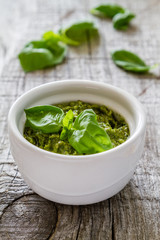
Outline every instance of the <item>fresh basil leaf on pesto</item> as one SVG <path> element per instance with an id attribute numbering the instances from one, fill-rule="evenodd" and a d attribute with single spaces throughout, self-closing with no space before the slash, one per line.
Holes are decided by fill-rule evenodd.
<path id="1" fill-rule="evenodd" d="M 119 13 L 123 13 L 124 12 L 124 8 L 123 8 L 120 6 L 116 4 L 102 4 L 104 5 L 100 5 L 90 10 L 90 13 L 96 16 L 101 17 L 105 17 L 110 18 L 112 19 L 115 15 Z"/>
<path id="2" fill-rule="evenodd" d="M 81 154 L 92 154 L 102 152 L 109 149 L 113 148 L 111 141 L 108 135 L 104 129 L 99 126 L 95 112 L 91 109 L 86 109 L 88 110 L 85 110 L 77 117 L 73 126 L 74 130 L 71 136 L 69 136 L 69 142 L 74 149 L 76 149 L 77 152 Z"/>
<path id="3" fill-rule="evenodd" d="M 29 42 L 22 50 L 19 54 L 18 56 L 22 67 L 25 72 L 36 71 L 34 70 L 42 69 L 53 66 L 62 62 L 66 55 L 67 51 L 67 49 L 65 45 L 57 39 L 52 38 L 52 39 L 47 40 L 41 39 L 43 40 Z"/>
<path id="4" fill-rule="evenodd" d="M 62 122 L 64 115 L 64 114 L 63 110 L 57 107 L 48 105 L 44 105 L 46 106 L 38 106 L 27 109 L 24 110 L 26 115 L 27 120 L 26 122 L 26 126 L 28 126 L 35 130 L 39 130 L 43 132 L 44 133 L 54 133 L 59 132 L 59 131 L 62 127 Z"/>
<path id="5" fill-rule="evenodd" d="M 94 24 L 93 22 L 79 22 L 72 25 L 65 29 L 61 29 L 60 28 L 59 33 L 63 42 L 70 45 L 75 45 L 75 46 L 79 45 L 84 42 L 88 40 L 87 39 L 89 36 L 90 38 L 98 36 L 98 30 Z"/>
<path id="6" fill-rule="evenodd" d="M 73 123 L 74 117 L 73 111 L 71 110 L 69 110 L 63 119 L 63 129 L 60 136 L 60 139 L 63 140 L 67 139 L 69 133 L 69 129 L 70 131 Z"/>
<path id="7" fill-rule="evenodd" d="M 124 69 L 124 70 L 129 71 L 140 73 L 144 73 L 149 71 L 152 67 L 148 66 L 140 57 L 133 53 L 125 50 L 119 50 L 111 53 L 112 59 L 116 65 Z"/>
<path id="8" fill-rule="evenodd" d="M 120 30 L 125 30 L 127 29 L 130 22 L 134 17 L 135 19 L 135 14 L 131 13 L 131 12 L 127 10 L 123 13 L 119 13 L 114 16 L 112 22 L 113 20 L 113 25 L 115 29 Z"/>
<path id="9" fill-rule="evenodd" d="M 73 155 L 90 154 L 98 152 L 105 151 L 106 145 L 111 147 L 110 142 L 111 140 L 112 147 L 116 147 L 126 141 L 129 136 L 129 129 L 128 125 L 123 117 L 117 113 L 110 109 L 105 106 L 90 103 L 82 102 L 81 100 L 58 104 L 55 106 L 63 111 L 60 120 L 60 129 L 56 128 L 56 132 L 49 132 L 54 130 L 52 126 L 46 133 L 41 131 L 37 126 L 37 119 L 40 115 L 38 114 L 36 118 L 36 130 L 31 123 L 30 125 L 26 120 L 24 131 L 24 136 L 26 140 L 40 148 L 49 151 L 61 154 L 69 155 Z M 79 153 L 85 151 L 90 152 L 92 147 L 93 152 L 89 153 Z M 74 145 L 76 148 L 75 150 Z"/>

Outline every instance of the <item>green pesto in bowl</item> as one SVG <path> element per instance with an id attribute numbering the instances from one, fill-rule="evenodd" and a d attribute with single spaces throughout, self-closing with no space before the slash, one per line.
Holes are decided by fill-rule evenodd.
<path id="1" fill-rule="evenodd" d="M 72 110 L 75 118 L 84 110 L 87 109 L 91 109 L 95 112 L 97 116 L 97 120 L 99 124 L 106 132 L 110 138 L 113 147 L 115 147 L 125 142 L 129 136 L 130 134 L 129 127 L 123 116 L 117 113 L 105 106 L 101 105 L 93 104 L 80 101 L 72 101 L 72 102 L 58 104 L 54 105 L 60 108 L 66 113 L 70 110 Z M 26 125 L 25 124 L 24 131 L 24 138 L 31 143 L 38 147 L 51 152 L 68 155 L 82 155 L 76 151 L 70 144 L 67 140 L 61 140 L 60 137 L 61 132 L 55 133 L 42 133 L 44 132 L 38 130 L 34 130 Z"/>

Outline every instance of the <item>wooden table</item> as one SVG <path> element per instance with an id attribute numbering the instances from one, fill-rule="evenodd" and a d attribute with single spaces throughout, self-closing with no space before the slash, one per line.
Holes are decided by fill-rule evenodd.
<path id="1" fill-rule="evenodd" d="M 89 9 L 105 1 L 93 0 L 67 0 L 32 0 L 16 1 L 6 0 L 0 0 L 1 15 L 0 20 L 0 68 L 1 72 L 0 97 L 0 194 L 0 240 L 61 240 L 65 239 L 84 240 L 107 239 L 122 240 L 160 240 L 160 163 L 159 158 L 160 152 L 159 148 L 160 136 L 160 77 L 159 68 L 152 74 L 146 74 L 142 75 L 127 73 L 115 66 L 110 57 L 110 51 L 117 49 L 127 49 L 139 54 L 148 64 L 158 63 L 160 59 L 160 1 L 148 0 L 137 0 L 131 1 L 123 0 L 117 1 L 120 5 L 127 7 L 135 13 L 136 17 L 131 27 L 125 32 L 113 30 L 111 21 L 96 18 L 88 13 Z M 36 194 L 26 185 L 19 172 L 10 152 L 7 130 L 7 114 L 13 102 L 22 94 L 33 87 L 49 82 L 70 78 L 87 79 L 108 83 L 123 88 L 135 96 L 143 105 L 147 112 L 147 126 L 145 147 L 143 155 L 138 164 L 133 177 L 124 189 L 115 196 L 107 200 L 93 205 L 81 206 L 71 206 L 63 205 L 46 200 Z M 89 42 L 79 47 L 69 47 L 69 53 L 64 63 L 49 70 L 43 70 L 25 74 L 20 66 L 17 55 L 25 43 L 34 39 L 39 39 L 44 32 L 51 29 L 55 30 L 71 21 L 77 21 L 81 19 L 90 19 L 96 23 L 100 32 L 100 42 Z"/>

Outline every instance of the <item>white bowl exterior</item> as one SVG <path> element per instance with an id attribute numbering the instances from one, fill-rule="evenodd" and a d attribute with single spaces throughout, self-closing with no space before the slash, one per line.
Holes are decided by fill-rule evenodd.
<path id="1" fill-rule="evenodd" d="M 137 160 L 140 158 L 143 150 L 145 134 L 145 114 L 142 107 L 134 97 L 122 90 L 109 85 L 90 81 L 80 81 L 62 81 L 41 86 L 30 91 L 17 100 L 12 107 L 9 114 L 9 133 L 11 149 L 12 154 L 19 167 L 20 172 L 31 188 L 44 197 L 54 201 L 69 204 L 87 204 L 92 203 L 106 199 L 121 190 L 129 180 L 135 168 Z M 82 156 L 66 156 L 45 151 L 36 147 L 25 140 L 22 135 L 25 118 L 24 113 L 24 108 L 36 105 L 50 104 L 54 104 L 66 101 L 71 101 L 73 100 L 81 100 L 106 105 L 123 115 L 128 122 L 131 132 L 131 137 L 123 144 L 111 150 L 97 154 Z"/>

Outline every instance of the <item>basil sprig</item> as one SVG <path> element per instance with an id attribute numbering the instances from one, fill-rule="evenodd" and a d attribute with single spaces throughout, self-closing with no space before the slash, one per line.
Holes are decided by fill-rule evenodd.
<path id="1" fill-rule="evenodd" d="M 102 152 L 110 149 L 113 147 L 111 141 L 109 137 L 104 129 L 100 127 L 97 121 L 97 117 L 95 113 L 92 109 L 88 109 L 83 111 L 77 117 L 74 122 L 74 115 L 72 111 L 73 110 L 69 110 L 65 116 L 63 110 L 59 108 L 54 106 L 50 106 L 46 105 L 47 106 L 38 106 L 30 108 L 25 110 L 27 120 L 26 121 L 26 126 L 28 126 L 34 130 L 38 130 L 44 133 L 55 133 L 60 132 L 60 140 L 64 140 L 68 141 L 73 148 L 80 154 L 92 154 Z"/>
<path id="2" fill-rule="evenodd" d="M 86 41 L 88 37 L 93 37 L 98 36 L 98 30 L 95 26 L 93 22 L 80 22 L 69 26 L 68 28 L 59 30 L 59 33 L 55 33 L 52 31 L 45 32 L 43 35 L 43 38 L 48 40 L 56 37 L 58 40 L 63 42 L 69 45 L 77 46 Z"/>
<path id="3" fill-rule="evenodd" d="M 33 41 L 28 43 L 19 54 L 18 56 L 22 67 L 25 72 L 33 71 L 35 70 L 42 69 L 53 66 L 62 62 L 66 55 L 67 51 L 66 45 L 65 44 L 61 42 L 57 38 L 53 38 L 48 40 L 43 39 L 38 41 Z"/>
<path id="4" fill-rule="evenodd" d="M 110 18 L 112 19 L 115 15 L 119 13 L 123 13 L 124 12 L 124 8 L 123 8 L 120 6 L 116 4 L 102 4 L 104 5 L 100 5 L 90 10 L 90 14 L 91 13 L 96 16 L 101 17 L 105 17 Z"/>
<path id="5" fill-rule="evenodd" d="M 81 43 L 75 41 L 71 39 L 70 39 L 64 35 L 61 35 L 60 32 L 62 30 L 59 30 L 59 33 L 56 33 L 52 31 L 49 31 L 44 33 L 43 36 L 44 39 L 48 39 L 48 40 L 56 37 L 57 39 L 58 37 L 59 41 L 61 41 L 68 45 L 72 45 L 77 46 Z"/>
<path id="6" fill-rule="evenodd" d="M 134 14 L 127 9 L 124 8 L 116 4 L 108 4 L 104 5 L 100 5 L 97 7 L 90 10 L 90 12 L 94 15 L 98 16 L 99 17 L 104 17 L 111 18 L 113 23 L 114 28 L 120 30 L 125 30 L 127 29 L 130 22 L 135 16 L 135 14 Z"/>
<path id="7" fill-rule="evenodd" d="M 93 37 L 98 36 L 98 30 L 92 22 L 80 22 L 72 25 L 65 29 L 63 29 L 59 30 L 59 33 L 55 33 L 52 31 L 45 32 L 42 39 L 37 41 L 32 41 L 27 44 L 22 50 L 19 54 L 18 56 L 22 67 L 25 72 L 35 71 L 36 70 L 54 66 L 62 62 L 66 56 L 67 52 L 67 49 L 66 44 L 71 45 L 77 46 L 86 41 L 88 37 Z"/>
<path id="8" fill-rule="evenodd" d="M 143 73 L 147 72 L 151 69 L 152 69 L 157 66 L 157 64 L 153 66 L 148 66 L 140 57 L 133 53 L 125 50 L 119 50 L 111 53 L 112 58 L 115 64 L 120 67 L 127 71 L 130 71 L 139 73 Z"/>
<path id="9" fill-rule="evenodd" d="M 131 12 L 127 10 L 125 10 L 124 13 L 119 13 L 114 16 L 112 22 L 113 20 L 113 25 L 115 29 L 121 30 L 125 30 L 127 29 L 130 22 L 134 17 L 135 19 L 135 14 L 134 14 Z"/>
<path id="10" fill-rule="evenodd" d="M 44 133 L 55 133 L 59 132 L 62 127 L 62 122 L 64 115 L 64 113 L 62 109 L 54 106 L 48 105 L 44 105 L 46 106 L 38 106 L 27 109 L 24 110 L 26 115 L 27 120 L 26 122 L 26 126 L 28 126 L 35 130 L 39 130 L 43 132 Z"/>
<path id="11" fill-rule="evenodd" d="M 78 45 L 86 41 L 88 37 L 94 37 L 98 36 L 98 29 L 96 27 L 93 22 L 79 22 L 70 26 L 65 29 L 60 29 L 59 32 L 61 39 L 61 40 L 67 44 L 72 45 Z"/>

